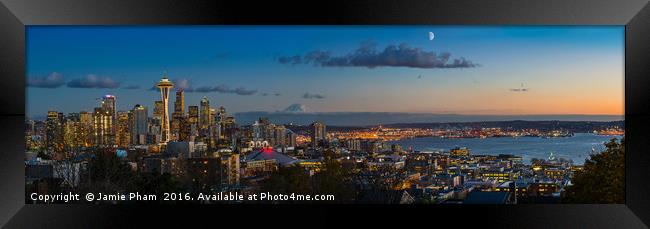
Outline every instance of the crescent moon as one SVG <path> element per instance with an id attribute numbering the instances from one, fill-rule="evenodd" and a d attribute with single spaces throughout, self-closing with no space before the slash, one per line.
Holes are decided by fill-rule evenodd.
<path id="1" fill-rule="evenodd" d="M 429 40 L 433 40 L 435 38 L 435 34 L 433 32 L 429 32 L 428 34 L 429 38 Z"/>

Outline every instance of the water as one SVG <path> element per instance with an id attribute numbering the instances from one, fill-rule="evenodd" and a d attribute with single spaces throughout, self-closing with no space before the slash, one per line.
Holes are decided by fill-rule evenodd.
<path id="1" fill-rule="evenodd" d="M 447 151 L 452 148 L 457 147 L 468 147 L 471 154 L 482 154 L 487 155 L 510 154 L 521 156 L 525 164 L 529 164 L 532 158 L 536 158 L 547 159 L 551 152 L 558 158 L 572 159 L 575 164 L 582 165 L 592 152 L 592 148 L 599 152 L 605 149 L 604 143 L 608 142 L 613 138 L 621 139 L 621 136 L 602 136 L 589 133 L 576 133 L 573 137 L 556 138 L 523 137 L 515 138 L 507 137 L 478 139 L 480 138 L 455 138 L 455 139 L 431 137 L 407 139 L 396 141 L 391 141 L 390 144 L 399 144 L 406 149 L 410 147 L 417 151 Z"/>

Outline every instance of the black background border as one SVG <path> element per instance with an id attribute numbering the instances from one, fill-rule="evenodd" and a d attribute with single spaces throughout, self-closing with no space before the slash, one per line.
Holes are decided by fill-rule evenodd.
<path id="1" fill-rule="evenodd" d="M 250 226 L 256 225 L 275 226 L 293 225 L 308 226 L 330 224 L 342 225 L 342 221 L 354 221 L 367 226 L 374 224 L 386 226 L 413 226 L 409 223 L 423 223 L 429 226 L 449 224 L 463 227 L 469 223 L 495 227 L 592 228 L 597 227 L 620 228 L 646 228 L 650 221 L 650 155 L 645 148 L 650 143 L 650 135 L 644 129 L 650 122 L 650 100 L 645 92 L 650 83 L 650 8 L 645 0 L 618 1 L 614 0 L 506 0 L 491 1 L 471 0 L 443 1 L 397 1 L 393 0 L 335 1 L 182 1 L 160 0 L 132 1 L 66 0 L 54 1 L 18 0 L 0 0 L 0 52 L 0 131 L 0 223 L 9 228 L 40 227 L 84 227 L 88 228 L 145 225 L 151 226 L 156 222 L 184 225 L 188 223 L 200 223 L 211 226 L 241 225 Z M 256 205 L 234 206 L 200 206 L 170 205 L 152 206 L 128 205 L 109 206 L 77 205 L 24 205 L 23 137 L 25 108 L 25 25 L 194 25 L 199 24 L 271 25 L 275 24 L 332 25 L 345 24 L 370 25 L 626 25 L 625 82 L 626 162 L 626 205 L 535 205 L 481 206 L 475 205 L 453 206 L 320 205 L 316 206 L 298 205 L 260 206 Z"/>

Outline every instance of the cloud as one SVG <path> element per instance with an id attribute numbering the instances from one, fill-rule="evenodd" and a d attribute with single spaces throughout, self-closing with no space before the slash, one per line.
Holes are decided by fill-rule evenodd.
<path id="1" fill-rule="evenodd" d="M 193 92 L 194 90 L 194 88 L 193 88 L 190 80 L 186 78 L 175 78 L 177 79 L 172 79 L 172 82 L 174 86 L 174 89 L 178 90 L 182 90 L 186 92 Z M 156 85 L 159 82 L 155 82 L 152 87 L 147 90 L 152 91 L 158 91 L 161 89 L 158 89 Z"/>
<path id="2" fill-rule="evenodd" d="M 31 78 L 27 80 L 27 86 L 31 87 L 44 88 L 57 88 L 65 84 L 63 77 L 59 73 L 53 72 L 48 75 L 41 78 Z"/>
<path id="3" fill-rule="evenodd" d="M 268 93 L 262 93 L 259 95 L 264 96 L 268 96 Z"/>
<path id="4" fill-rule="evenodd" d="M 282 94 L 278 93 L 274 93 L 274 96 L 280 96 Z"/>
<path id="5" fill-rule="evenodd" d="M 175 78 L 177 79 L 173 79 L 172 81 L 176 90 L 182 90 L 186 92 L 190 92 L 194 91 L 194 90 L 189 79 L 185 78 Z"/>
<path id="6" fill-rule="evenodd" d="M 303 97 L 301 98 L 308 99 L 324 99 L 325 97 L 324 95 L 316 94 L 311 94 L 307 92 L 301 96 Z"/>
<path id="7" fill-rule="evenodd" d="M 509 91 L 514 92 L 526 92 L 530 91 L 530 88 L 525 88 L 524 86 L 524 82 L 523 84 L 522 82 L 521 87 L 517 88 L 510 88 Z"/>
<path id="8" fill-rule="evenodd" d="M 123 89 L 138 89 L 142 88 L 138 85 L 126 85 L 128 86 L 124 86 Z"/>
<path id="9" fill-rule="evenodd" d="M 247 95 L 252 95 L 257 93 L 259 91 L 251 89 L 247 89 L 243 87 L 240 87 L 233 89 L 226 85 L 219 85 L 217 86 L 203 86 L 195 89 L 194 92 L 199 92 L 204 93 L 215 92 L 228 94 Z"/>
<path id="10" fill-rule="evenodd" d="M 285 56 L 277 58 L 279 63 L 288 65 L 311 64 L 315 66 L 328 67 L 364 67 L 368 68 L 385 67 L 403 67 L 433 69 L 434 68 L 469 68 L 480 66 L 463 57 L 452 59 L 451 54 L 446 52 L 438 53 L 431 51 L 426 51 L 420 48 L 414 48 L 405 43 L 398 45 L 389 45 L 382 50 L 378 50 L 375 43 L 371 42 L 364 42 L 353 52 L 340 56 L 334 56 L 329 52 L 318 50 L 310 51 L 303 55 Z"/>
<path id="11" fill-rule="evenodd" d="M 117 88 L 120 86 L 120 82 L 118 82 L 114 80 L 109 77 L 103 77 L 97 76 L 93 74 L 90 74 L 85 77 L 78 79 L 74 79 L 68 82 L 66 86 L 73 88 Z"/>

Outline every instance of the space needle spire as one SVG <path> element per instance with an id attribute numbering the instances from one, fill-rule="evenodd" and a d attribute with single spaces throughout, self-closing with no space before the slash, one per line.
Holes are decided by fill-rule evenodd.
<path id="1" fill-rule="evenodd" d="M 156 87 L 160 89 L 161 94 L 161 98 L 163 107 L 161 120 L 161 143 L 165 144 L 169 141 L 170 137 L 170 127 L 168 107 L 169 93 L 173 87 L 173 83 L 169 80 L 167 76 L 167 72 L 165 71 L 161 80 L 157 83 Z"/>

